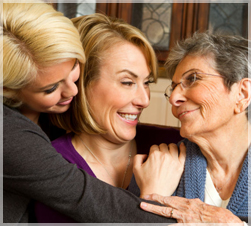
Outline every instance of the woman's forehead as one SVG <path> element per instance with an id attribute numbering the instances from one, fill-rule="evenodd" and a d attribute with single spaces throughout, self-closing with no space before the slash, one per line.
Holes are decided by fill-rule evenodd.
<path id="1" fill-rule="evenodd" d="M 186 73 L 192 70 L 198 70 L 207 73 L 211 72 L 215 72 L 214 65 L 215 65 L 214 58 L 213 60 L 212 56 L 199 56 L 187 55 L 187 56 L 183 58 L 183 59 L 177 66 L 174 74 L 172 79 L 179 78 L 180 78 Z"/>

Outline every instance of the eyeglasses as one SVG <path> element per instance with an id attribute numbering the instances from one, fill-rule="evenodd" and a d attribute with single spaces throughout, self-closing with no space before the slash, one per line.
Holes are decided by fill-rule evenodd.
<path id="1" fill-rule="evenodd" d="M 193 73 L 188 73 L 184 75 L 179 83 L 176 83 L 172 82 L 166 89 L 164 95 L 166 97 L 167 101 L 170 97 L 175 88 L 180 84 L 183 89 L 189 88 L 198 80 L 202 80 L 202 77 L 198 75 L 200 75 L 204 74 L 205 75 L 214 76 L 223 77 L 222 75 L 218 75 L 205 73 L 199 72 L 191 72 Z"/>

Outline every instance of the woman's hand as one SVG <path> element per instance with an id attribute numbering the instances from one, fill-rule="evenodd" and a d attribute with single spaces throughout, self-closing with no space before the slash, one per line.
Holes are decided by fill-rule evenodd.
<path id="1" fill-rule="evenodd" d="M 172 195 L 176 188 L 179 182 L 184 169 L 185 160 L 186 156 L 186 149 L 185 145 L 181 142 L 180 149 L 180 155 L 178 152 L 178 148 L 176 144 L 169 144 L 168 146 L 165 144 L 157 145 L 153 145 L 150 149 L 149 156 L 145 155 L 136 155 L 134 158 L 134 165 L 133 170 L 135 177 L 137 183 L 140 189 L 141 193 L 141 197 L 148 194 L 157 193 L 166 196 Z M 144 163 L 144 161 L 147 157 L 147 159 Z"/>
<path id="2" fill-rule="evenodd" d="M 230 211 L 226 209 L 210 205 L 205 203 L 198 199 L 188 199 L 180 197 L 172 196 L 168 197 L 164 197 L 156 194 L 152 194 L 141 198 L 148 200 L 152 200 L 160 203 L 166 206 L 165 207 L 142 202 L 140 206 L 144 210 L 150 212 L 170 218 L 176 218 L 178 223 L 242 223 L 243 224 L 241 220 Z"/>

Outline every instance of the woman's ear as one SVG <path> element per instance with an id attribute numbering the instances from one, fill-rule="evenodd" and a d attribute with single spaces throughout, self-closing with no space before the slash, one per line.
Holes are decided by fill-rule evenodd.
<path id="1" fill-rule="evenodd" d="M 251 99 L 251 79 L 249 78 L 243 78 L 239 83 L 239 90 L 236 105 L 235 109 L 235 113 L 240 113 L 246 110 L 250 103 Z"/>

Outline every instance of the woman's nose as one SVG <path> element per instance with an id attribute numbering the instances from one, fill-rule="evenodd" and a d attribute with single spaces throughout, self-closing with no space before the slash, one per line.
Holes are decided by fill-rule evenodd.
<path id="1" fill-rule="evenodd" d="M 170 98 L 169 96 L 169 101 L 171 105 L 175 106 L 179 106 L 184 102 L 186 101 L 186 98 L 184 94 L 185 90 L 181 87 L 181 84 L 178 84 L 172 92 Z"/>
<path id="2" fill-rule="evenodd" d="M 78 90 L 77 86 L 74 81 L 67 81 L 66 83 L 63 91 L 62 94 L 63 97 L 69 97 L 76 96 L 78 92 Z"/>
<path id="3" fill-rule="evenodd" d="M 150 92 L 149 88 L 142 87 L 138 87 L 133 100 L 133 104 L 141 108 L 145 108 L 149 106 L 150 98 Z"/>

